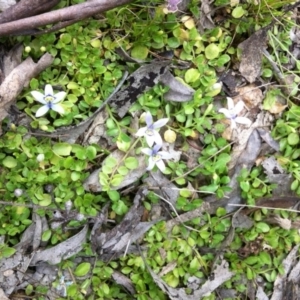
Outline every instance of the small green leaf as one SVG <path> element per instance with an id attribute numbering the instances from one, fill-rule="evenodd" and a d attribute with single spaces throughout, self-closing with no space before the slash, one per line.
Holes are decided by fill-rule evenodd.
<path id="1" fill-rule="evenodd" d="M 95 147 L 90 145 L 90 146 L 87 147 L 86 151 L 86 155 L 88 159 L 92 160 L 96 158 L 97 154 L 97 149 Z"/>
<path id="2" fill-rule="evenodd" d="M 66 143 L 57 143 L 53 145 L 53 149 L 52 147 L 54 153 L 59 156 L 69 156 L 71 152 L 72 148 L 72 146 L 70 144 Z"/>
<path id="3" fill-rule="evenodd" d="M 96 48 L 100 48 L 101 44 L 101 41 L 99 39 L 95 39 L 91 41 L 91 43 L 92 47 Z"/>
<path id="4" fill-rule="evenodd" d="M 106 158 L 104 164 L 105 162 L 105 165 L 112 168 L 116 166 L 117 165 L 117 161 L 114 157 L 110 156 Z"/>
<path id="5" fill-rule="evenodd" d="M 149 50 L 146 46 L 142 45 L 137 45 L 133 47 L 131 51 L 131 56 L 134 58 L 143 60 L 147 58 L 149 51 Z"/>
<path id="6" fill-rule="evenodd" d="M 2 250 L 1 249 L 2 254 L 1 252 L 0 255 L 1 257 L 1 253 L 4 258 L 7 258 L 13 255 L 16 251 L 16 249 L 10 247 L 6 247 Z"/>
<path id="7" fill-rule="evenodd" d="M 6 156 L 3 160 L 3 162 L 2 162 L 5 167 L 10 168 L 15 168 L 17 165 L 17 161 L 14 157 L 10 156 Z"/>
<path id="8" fill-rule="evenodd" d="M 117 171 L 118 171 L 118 173 L 124 176 L 128 174 L 129 170 L 124 166 L 120 166 Z"/>
<path id="9" fill-rule="evenodd" d="M 241 181 L 240 186 L 243 191 L 248 192 L 250 189 L 250 185 L 248 181 L 244 182 L 242 182 Z"/>
<path id="10" fill-rule="evenodd" d="M 76 181 L 80 179 L 81 175 L 79 172 L 73 172 L 72 171 L 71 176 L 72 181 Z"/>
<path id="11" fill-rule="evenodd" d="M 288 141 L 289 145 L 297 145 L 299 142 L 299 134 L 297 133 L 290 133 L 288 136 Z"/>
<path id="12" fill-rule="evenodd" d="M 125 159 L 124 163 L 127 168 L 131 170 L 135 169 L 137 168 L 139 164 L 138 160 L 134 157 L 129 157 Z"/>
<path id="13" fill-rule="evenodd" d="M 110 183 L 111 183 L 112 186 L 116 187 L 120 185 L 124 179 L 124 178 L 125 177 L 120 174 L 116 174 L 112 179 Z"/>
<path id="14" fill-rule="evenodd" d="M 42 235 L 42 241 L 44 242 L 48 241 L 51 237 L 52 233 L 50 229 L 45 231 L 44 231 Z"/>
<path id="15" fill-rule="evenodd" d="M 232 12 L 232 16 L 235 18 L 240 18 L 244 15 L 246 11 L 244 10 L 242 6 L 239 6 L 235 8 L 234 9 Z"/>
<path id="16" fill-rule="evenodd" d="M 86 275 L 90 271 L 91 265 L 90 263 L 86 262 L 79 264 L 75 270 L 74 273 L 75 275 L 81 277 Z"/>
<path id="17" fill-rule="evenodd" d="M 115 191 L 116 190 L 112 190 L 107 192 L 109 197 L 112 201 L 118 201 L 120 199 L 120 195 L 119 192 Z"/>
<path id="18" fill-rule="evenodd" d="M 120 215 L 124 215 L 128 210 L 128 208 L 122 200 L 118 200 L 120 201 L 116 201 L 112 206 L 113 211 L 117 214 Z"/>
<path id="19" fill-rule="evenodd" d="M 43 194 L 42 197 L 38 197 L 41 199 L 38 204 L 41 206 L 49 206 L 52 202 L 51 195 L 49 194 Z M 38 196 L 37 194 L 36 196 Z"/>
<path id="20" fill-rule="evenodd" d="M 256 224 L 256 228 L 261 232 L 265 232 L 263 233 L 269 232 L 270 229 L 269 225 L 263 222 L 260 222 Z"/>
<path id="21" fill-rule="evenodd" d="M 187 83 L 191 83 L 197 81 L 200 77 L 200 72 L 196 69 L 192 69 L 194 68 L 187 70 L 187 72 L 185 74 L 185 80 Z"/>
<path id="22" fill-rule="evenodd" d="M 213 43 L 209 45 L 205 48 L 205 54 L 206 58 L 210 60 L 213 59 L 217 58 L 219 56 L 220 50 L 218 46 L 215 44 Z"/>

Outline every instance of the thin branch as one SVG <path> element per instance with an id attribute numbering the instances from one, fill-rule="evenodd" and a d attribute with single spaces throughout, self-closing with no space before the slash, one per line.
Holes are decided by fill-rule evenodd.
<path id="1" fill-rule="evenodd" d="M 10 22 L 2 24 L 0 28 L 0 36 L 16 35 L 26 35 L 30 31 L 42 26 L 44 26 L 55 23 L 75 20 L 78 21 L 92 16 L 96 14 L 104 12 L 122 5 L 127 4 L 134 0 L 93 0 L 90 1 L 53 11 L 49 12 L 39 15 Z"/>

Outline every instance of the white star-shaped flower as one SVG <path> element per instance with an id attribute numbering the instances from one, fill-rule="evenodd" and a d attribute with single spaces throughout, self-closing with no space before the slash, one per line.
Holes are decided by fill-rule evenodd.
<path id="1" fill-rule="evenodd" d="M 169 119 L 168 118 L 164 118 L 157 121 L 153 123 L 153 119 L 151 114 L 149 113 L 151 112 L 147 112 L 145 118 L 145 119 L 147 126 L 145 127 L 140 128 L 135 135 L 139 137 L 144 136 L 146 139 L 147 144 L 151 147 L 152 147 L 154 143 L 161 145 L 162 143 L 162 139 L 160 135 L 156 129 L 158 129 L 166 125 Z"/>
<path id="2" fill-rule="evenodd" d="M 219 112 L 224 114 L 226 118 L 230 120 L 231 122 L 231 127 L 232 129 L 237 127 L 236 124 L 236 123 L 243 124 L 249 126 L 252 124 L 251 120 L 245 117 L 239 117 L 238 115 L 242 110 L 244 107 L 244 103 L 243 101 L 239 101 L 235 106 L 232 98 L 228 97 L 227 96 L 227 101 L 228 109 L 224 108 L 219 109 Z"/>
<path id="3" fill-rule="evenodd" d="M 171 159 L 172 157 L 173 156 L 169 153 L 164 151 L 159 151 L 161 147 L 161 144 L 156 144 L 152 149 L 148 148 L 144 148 L 140 150 L 145 154 L 149 156 L 149 161 L 148 165 L 147 170 L 151 170 L 153 169 L 155 165 L 163 172 L 165 169 L 165 165 L 163 161 L 163 159 Z"/>
<path id="4" fill-rule="evenodd" d="M 59 104 L 65 97 L 66 96 L 66 92 L 59 92 L 54 95 L 52 86 L 50 84 L 46 84 L 44 94 L 38 91 L 32 91 L 31 94 L 34 98 L 37 101 L 45 105 L 43 105 L 43 106 L 38 109 L 36 113 L 36 117 L 38 117 L 42 116 L 48 112 L 51 109 L 59 113 L 60 114 L 64 114 L 64 109 L 61 104 Z"/>

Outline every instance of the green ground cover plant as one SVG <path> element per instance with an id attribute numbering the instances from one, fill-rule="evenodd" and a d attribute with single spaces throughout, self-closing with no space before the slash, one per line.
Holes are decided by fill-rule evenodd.
<path id="1" fill-rule="evenodd" d="M 272 139 L 278 142 L 280 149 L 273 155 L 287 174 L 291 175 L 290 191 L 295 197 L 300 196 L 299 125 L 300 114 L 298 93 L 299 67 L 298 61 L 293 68 L 287 68 L 291 54 L 290 30 L 297 25 L 291 15 L 282 9 L 292 1 L 215 1 L 215 26 L 211 29 L 200 30 L 199 24 L 202 14 L 200 1 L 192 0 L 184 12 L 166 12 L 165 3 L 157 0 L 150 3 L 139 1 L 77 23 L 56 32 L 35 36 L 9 37 L 11 43 L 21 42 L 24 46 L 23 58 L 30 56 L 37 60 L 47 51 L 54 57 L 53 64 L 30 82 L 17 100 L 16 107 L 30 120 L 27 126 L 14 124 L 12 120 L 6 119 L 1 127 L 6 128 L 0 138 L 0 189 L 2 201 L 0 235 L 4 237 L 0 245 L 0 260 L 12 256 L 23 232 L 32 224 L 33 208 L 40 217 L 52 218 L 56 210 L 68 210 L 69 200 L 77 214 L 65 224 L 46 229 L 42 235 L 42 241 L 54 246 L 67 239 L 97 215 L 107 203 L 111 203 L 107 216 L 113 224 L 118 224 L 131 208 L 135 191 L 152 172 L 159 169 L 178 190 L 178 196 L 172 208 L 168 207 L 166 216 L 176 218 L 179 214 L 199 209 L 207 197 L 213 195 L 218 199 L 226 197 L 232 190 L 232 170 L 229 165 L 233 158 L 234 142 L 223 135 L 227 128 L 239 129 L 242 123 L 249 127 L 256 120 L 237 116 L 247 104 L 241 102 L 234 107 L 232 98 L 227 96 L 220 82 L 220 75 L 242 57 L 238 45 L 254 33 L 277 18 L 281 20 L 269 30 L 267 44 L 270 57 L 284 78 L 293 75 L 291 84 L 275 82 L 278 74 L 266 56 L 262 58 L 261 82 L 268 89 L 260 110 L 271 111 L 278 108 L 271 130 Z M 141 241 L 147 246 L 144 250 L 145 259 L 138 253 L 125 255 L 107 262 L 97 259 L 91 244 L 88 240 L 77 256 L 94 257 L 93 263 L 85 261 L 78 262 L 75 257 L 67 258 L 58 265 L 59 275 L 51 286 L 64 292 L 59 299 L 168 299 L 168 295 L 156 284 L 147 267 L 151 268 L 171 288 L 185 288 L 186 295 L 192 295 L 192 289 L 187 285 L 193 276 L 203 284 L 212 272 L 217 254 L 222 250 L 233 276 L 221 288 L 235 292 L 235 299 L 246 299 L 249 282 L 254 285 L 263 280 L 265 293 L 271 296 L 278 273 L 284 275 L 283 260 L 300 239 L 297 227 L 285 227 L 267 221 L 270 217 L 299 222 L 298 212 L 279 209 L 260 209 L 248 214 L 253 223 L 251 227 L 232 227 L 232 213 L 221 206 L 212 214 L 206 212 L 168 230 L 165 215 L 142 236 Z M 169 87 L 159 83 L 139 97 L 124 118 L 119 118 L 115 109 L 106 105 L 105 133 L 113 143 L 113 148 L 98 144 L 69 143 L 46 135 L 62 127 L 76 125 L 90 117 L 115 89 L 126 70 L 131 73 L 138 69 L 140 62 L 149 62 L 157 58 L 164 58 L 171 51 L 172 72 L 177 79 L 196 91 L 189 102 L 171 102 L 164 99 Z M 278 185 L 269 178 L 259 161 L 250 169 L 242 166 L 237 176 L 237 188 L 244 204 L 255 206 L 259 198 L 271 196 Z M 118 189 L 124 179 L 139 168 L 143 160 L 147 172 L 143 173 L 132 193 Z M 147 222 L 154 207 L 167 202 L 153 187 L 143 202 Z M 29 284 L 24 290 L 25 294 L 33 299 L 45 299 L 49 286 Z M 99 180 L 102 190 L 95 192 L 85 190 L 83 182 L 101 165 Z M 119 272 L 129 278 L 135 291 L 134 296 L 113 278 L 114 272 Z M 175 151 L 181 151 L 180 159 L 176 160 L 171 148 L 165 149 L 165 142 L 176 145 Z M 213 291 L 201 299 L 222 299 L 218 291 Z M 59 7 L 84 2 L 72 0 L 60 2 Z M 120 49 L 133 59 L 127 62 L 120 53 Z M 113 155 L 115 148 L 123 155 L 115 159 Z M 67 270 L 72 280 L 65 279 L 63 273 Z M 285 101 L 279 105 L 278 98 Z M 54 91 L 49 91 L 49 84 Z"/>

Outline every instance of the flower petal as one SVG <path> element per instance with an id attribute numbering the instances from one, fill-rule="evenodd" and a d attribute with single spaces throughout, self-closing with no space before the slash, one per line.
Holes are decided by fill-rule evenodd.
<path id="1" fill-rule="evenodd" d="M 64 114 L 65 112 L 65 111 L 62 105 L 60 104 L 52 104 L 52 108 L 51 109 L 59 113 L 60 114 Z"/>
<path id="2" fill-rule="evenodd" d="M 231 119 L 231 129 L 236 129 L 237 128 L 235 120 L 237 119 L 235 118 L 236 119 Z"/>
<path id="3" fill-rule="evenodd" d="M 218 110 L 219 113 L 223 113 L 224 114 L 226 118 L 231 119 L 232 117 L 232 115 L 229 110 L 225 108 L 222 108 Z"/>
<path id="4" fill-rule="evenodd" d="M 160 149 L 162 145 L 163 142 L 162 139 L 161 135 L 155 130 L 154 129 L 153 134 L 154 140 L 157 145 L 159 145 L 159 148 L 157 149 Z"/>
<path id="5" fill-rule="evenodd" d="M 157 120 L 157 121 L 153 123 L 153 128 L 155 129 L 160 128 L 166 125 L 169 120 L 168 118 L 162 118 L 164 119 Z"/>
<path id="6" fill-rule="evenodd" d="M 49 111 L 49 107 L 47 105 L 43 105 L 45 106 L 40 107 L 37 111 L 35 116 L 38 117 L 40 117 L 47 113 Z"/>
<path id="7" fill-rule="evenodd" d="M 235 105 L 234 110 L 235 114 L 237 115 L 242 111 L 244 107 L 244 102 L 242 101 L 240 101 Z"/>
<path id="8" fill-rule="evenodd" d="M 253 122 L 249 119 L 245 117 L 236 117 L 235 120 L 236 123 L 242 124 L 250 126 L 252 123 Z"/>
<path id="9" fill-rule="evenodd" d="M 145 120 L 147 125 L 147 127 L 149 127 L 153 124 L 153 120 L 152 116 L 150 112 L 146 112 Z"/>
<path id="10" fill-rule="evenodd" d="M 162 159 L 169 159 L 173 158 L 173 155 L 171 153 L 164 151 L 160 151 L 159 150 L 158 155 L 160 155 Z"/>
<path id="11" fill-rule="evenodd" d="M 33 96 L 35 100 L 43 104 L 44 104 L 48 103 L 44 100 L 44 94 L 41 93 L 37 91 L 31 91 L 31 95 Z"/>
<path id="12" fill-rule="evenodd" d="M 146 141 L 149 147 L 152 147 L 153 145 L 156 141 L 156 136 L 154 135 L 149 135 L 145 134 Z"/>
<path id="13" fill-rule="evenodd" d="M 150 156 L 152 156 L 153 152 L 153 150 L 149 148 L 145 148 L 141 149 L 141 151 L 142 152 L 147 155 Z"/>
<path id="14" fill-rule="evenodd" d="M 55 94 L 54 99 L 52 102 L 55 104 L 60 102 L 65 98 L 67 93 L 63 91 L 61 92 L 57 92 L 59 93 Z"/>
<path id="15" fill-rule="evenodd" d="M 152 170 L 154 167 L 156 163 L 155 162 L 152 157 L 151 155 L 149 158 L 147 170 Z"/>
<path id="16" fill-rule="evenodd" d="M 160 161 L 156 161 L 156 164 L 160 171 L 163 172 L 165 171 L 165 165 L 163 161 L 164 160 L 158 160 Z"/>
<path id="17" fill-rule="evenodd" d="M 148 128 L 147 127 L 143 127 L 139 129 L 135 134 L 135 136 L 142 137 L 140 136 L 145 136 L 145 134 Z"/>
<path id="18" fill-rule="evenodd" d="M 227 98 L 227 105 L 229 110 L 234 109 L 234 102 L 232 98 L 228 97 Z"/>
<path id="19" fill-rule="evenodd" d="M 153 155 L 156 155 L 161 147 L 162 147 L 162 144 L 157 143 L 153 148 Z"/>
<path id="20" fill-rule="evenodd" d="M 46 84 L 45 89 L 45 96 L 49 95 L 53 96 L 53 89 L 51 85 L 50 84 Z"/>

